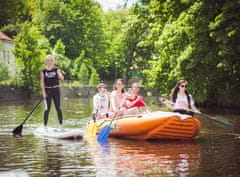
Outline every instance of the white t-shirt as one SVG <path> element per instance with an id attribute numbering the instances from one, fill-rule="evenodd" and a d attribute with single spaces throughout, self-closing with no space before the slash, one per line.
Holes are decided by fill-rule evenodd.
<path id="1" fill-rule="evenodd" d="M 97 113 L 103 114 L 107 113 L 109 110 L 109 101 L 110 103 L 109 96 L 107 94 L 101 95 L 98 93 L 95 96 L 94 94 L 93 101 L 93 111 L 94 113 L 99 112 Z"/>
<path id="2" fill-rule="evenodd" d="M 183 110 L 189 109 L 189 105 L 186 93 L 185 95 L 179 95 L 178 93 L 176 100 L 176 101 L 173 106 L 173 109 L 185 109 Z M 194 102 L 191 95 L 189 95 L 190 99 L 190 103 L 192 108 L 194 107 Z"/>

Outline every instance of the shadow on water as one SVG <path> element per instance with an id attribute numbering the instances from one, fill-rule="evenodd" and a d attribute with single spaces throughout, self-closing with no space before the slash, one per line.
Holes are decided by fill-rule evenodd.
<path id="1" fill-rule="evenodd" d="M 240 139 L 236 139 L 236 134 L 240 133 L 240 115 L 233 112 L 228 114 L 223 114 L 224 118 L 236 121 L 234 127 L 225 127 L 218 123 L 203 117 L 198 117 L 202 124 L 202 128 L 198 137 L 192 141 L 141 141 L 125 140 L 109 138 L 107 142 L 103 144 L 99 144 L 95 138 L 86 138 L 81 141 L 72 141 L 49 139 L 37 137 L 32 134 L 35 128 L 42 124 L 43 105 L 33 114 L 31 120 L 24 126 L 23 137 L 19 138 L 12 138 L 11 132 L 24 118 L 31 109 L 35 102 L 27 102 L 23 104 L 19 103 L 15 103 L 0 104 L 0 155 L 1 159 L 0 164 L 0 172 L 18 169 L 24 170 L 31 176 L 37 177 L 46 176 L 111 176 L 115 177 L 124 176 L 145 176 L 156 177 L 179 176 L 183 177 L 188 176 L 239 176 L 240 172 L 239 168 L 240 164 Z M 68 99 L 63 101 L 64 126 L 68 128 L 81 128 L 84 132 L 86 122 L 90 119 L 91 106 L 91 100 L 85 99 Z M 58 125 L 55 109 L 51 110 L 49 122 L 49 126 Z M 159 109 L 158 105 L 151 106 L 153 110 Z M 220 115 L 222 114 L 213 111 L 211 115 Z"/>

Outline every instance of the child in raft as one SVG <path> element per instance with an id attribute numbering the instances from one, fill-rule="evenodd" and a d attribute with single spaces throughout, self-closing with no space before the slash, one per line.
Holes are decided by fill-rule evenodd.
<path id="1" fill-rule="evenodd" d="M 126 97 L 126 102 L 125 109 L 126 107 L 124 114 L 127 115 L 136 115 L 144 112 L 148 112 L 146 102 L 145 104 L 144 99 L 140 94 L 139 96 L 140 87 L 139 83 L 135 82 L 134 82 L 129 90 L 129 94 L 127 98 Z"/>
<path id="2" fill-rule="evenodd" d="M 110 117 L 113 118 L 115 117 L 124 115 L 126 98 L 127 98 L 127 94 L 125 90 L 125 85 L 123 79 L 119 79 L 121 78 L 117 79 L 116 79 L 113 85 L 113 91 L 111 92 L 110 99 L 111 108 L 110 109 Z"/>
<path id="3" fill-rule="evenodd" d="M 107 86 L 103 83 L 99 83 L 97 87 L 98 88 L 98 92 L 93 98 L 93 118 L 94 120 L 99 119 L 108 118 L 108 115 L 110 103 L 110 97 L 108 92 L 107 91 Z"/>

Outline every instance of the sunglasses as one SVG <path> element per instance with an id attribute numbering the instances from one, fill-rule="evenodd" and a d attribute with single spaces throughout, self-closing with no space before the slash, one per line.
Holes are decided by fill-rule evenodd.
<path id="1" fill-rule="evenodd" d="M 180 85 L 180 87 L 185 88 L 183 87 L 187 88 L 187 85 Z"/>

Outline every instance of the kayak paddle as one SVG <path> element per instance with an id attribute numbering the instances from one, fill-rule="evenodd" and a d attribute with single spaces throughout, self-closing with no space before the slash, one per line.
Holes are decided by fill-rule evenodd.
<path id="1" fill-rule="evenodd" d="M 106 141 L 108 138 L 110 134 L 111 129 L 111 125 L 114 119 L 115 120 L 117 117 L 118 110 L 117 112 L 116 110 L 115 114 L 109 124 L 107 125 L 103 128 L 102 129 L 99 133 L 97 138 L 98 142 L 102 143 Z"/>
<path id="2" fill-rule="evenodd" d="M 220 116 L 217 117 L 211 116 L 207 114 L 203 113 L 198 113 L 192 112 L 197 115 L 201 115 L 215 121 L 231 127 L 233 127 L 235 123 L 235 122 L 231 120 L 231 121 L 227 119 L 222 117 L 223 116 L 219 117 Z"/>
<path id="3" fill-rule="evenodd" d="M 42 99 L 35 105 L 35 106 L 27 116 L 21 124 L 12 131 L 13 135 L 14 136 L 18 136 L 16 135 L 22 136 L 22 132 L 23 126 L 28 119 L 35 110 L 39 105 L 41 103 Z"/>
<path id="4" fill-rule="evenodd" d="M 235 123 L 234 121 L 231 121 L 225 118 L 221 117 L 210 116 L 210 115 L 203 113 L 199 112 L 195 112 L 192 110 L 187 109 L 186 112 L 187 112 L 191 113 L 195 115 L 199 115 L 210 119 L 219 123 L 221 123 L 228 126 L 233 127 Z M 160 102 L 165 104 L 166 106 L 170 107 L 174 104 L 171 101 L 164 98 L 160 98 L 159 96 L 159 100 Z"/>
<path id="5" fill-rule="evenodd" d="M 87 127 L 87 135 L 88 137 L 92 137 L 96 136 L 96 132 L 97 128 L 96 123 L 96 116 L 97 112 L 95 113 L 93 113 L 92 116 L 93 121 L 91 121 Z"/>
<path id="6" fill-rule="evenodd" d="M 114 117 L 109 124 L 110 125 L 107 125 L 103 128 L 102 129 L 99 133 L 98 137 L 97 138 L 98 142 L 102 142 L 101 143 L 106 141 L 108 138 L 110 134 L 111 129 L 111 125 L 114 119 Z"/>

